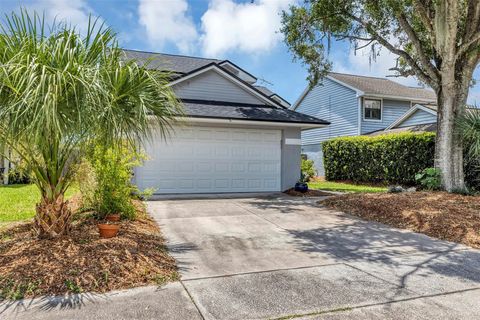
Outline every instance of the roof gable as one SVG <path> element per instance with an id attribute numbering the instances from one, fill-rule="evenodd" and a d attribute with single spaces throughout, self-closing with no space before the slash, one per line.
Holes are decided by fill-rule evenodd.
<path id="1" fill-rule="evenodd" d="M 210 64 L 189 74 L 183 76 L 175 80 L 170 83 L 176 93 L 180 98 L 189 99 L 197 99 L 223 101 L 244 103 L 265 104 L 277 107 L 282 107 L 281 105 L 248 83 L 244 81 L 215 64 Z"/>
<path id="2" fill-rule="evenodd" d="M 331 72 L 327 77 L 355 90 L 362 95 L 376 95 L 388 98 L 404 98 L 405 100 L 420 101 L 436 101 L 436 95 L 432 90 L 421 88 L 405 86 L 399 83 L 383 78 L 337 73 Z"/>
<path id="3" fill-rule="evenodd" d="M 407 122 L 409 126 L 413 124 L 412 123 L 408 123 L 409 119 L 412 119 L 416 114 L 420 112 L 432 116 L 436 119 L 437 112 L 432 108 L 417 104 L 411 108 L 403 115 L 387 127 L 385 130 L 387 130 L 399 127 L 403 124 Z M 421 121 L 428 124 L 430 120 L 426 121 Z M 427 117 L 425 120 L 430 119 L 432 119 Z M 414 124 L 418 124 L 420 123 L 416 123 Z"/>

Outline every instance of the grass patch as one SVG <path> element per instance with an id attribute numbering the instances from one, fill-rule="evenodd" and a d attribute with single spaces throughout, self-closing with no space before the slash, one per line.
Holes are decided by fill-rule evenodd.
<path id="1" fill-rule="evenodd" d="M 40 198 L 40 194 L 36 186 L 32 184 L 26 185 L 16 185 L 0 186 L 0 224 L 18 221 L 24 221 L 33 218 L 35 214 L 35 206 Z M 66 197 L 69 198 L 79 190 L 73 185 L 67 190 Z"/>
<path id="2" fill-rule="evenodd" d="M 386 192 L 388 188 L 384 187 L 374 186 L 348 183 L 328 181 L 315 181 L 313 182 L 309 182 L 308 185 L 310 189 L 317 190 L 333 191 L 342 192 L 367 193 L 371 193 Z"/>

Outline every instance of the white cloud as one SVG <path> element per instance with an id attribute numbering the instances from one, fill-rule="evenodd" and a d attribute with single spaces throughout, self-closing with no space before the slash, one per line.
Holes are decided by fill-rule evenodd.
<path id="1" fill-rule="evenodd" d="M 87 31 L 88 25 L 88 21 L 90 13 L 95 19 L 95 13 L 84 0 L 78 0 L 74 1 L 68 0 L 37 0 L 25 7 L 29 11 L 35 10 L 39 15 L 45 14 L 45 17 L 48 23 L 55 21 L 65 23 L 69 25 L 74 26 L 81 32 Z"/>
<path id="2" fill-rule="evenodd" d="M 164 1 L 144 0 L 140 0 L 138 9 L 140 24 L 146 28 L 148 39 L 153 46 L 160 49 L 168 42 L 176 45 L 179 50 L 184 53 L 188 53 L 192 51 L 198 36 L 193 20 L 188 14 L 188 4 L 186 0 Z"/>
<path id="3" fill-rule="evenodd" d="M 282 10 L 287 9 L 292 0 L 260 0 L 253 3 L 237 3 L 231 0 L 212 0 L 209 5 L 208 9 L 201 18 L 202 24 L 202 31 L 201 42 L 204 54 L 211 56 L 218 56 L 230 51 L 236 50 L 251 54 L 267 51 L 271 49 L 280 41 L 282 36 L 278 33 L 281 21 L 280 14 Z"/>

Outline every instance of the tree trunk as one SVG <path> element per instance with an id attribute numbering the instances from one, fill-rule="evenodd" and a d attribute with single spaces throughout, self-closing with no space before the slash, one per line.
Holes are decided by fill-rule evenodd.
<path id="1" fill-rule="evenodd" d="M 55 238 L 69 233 L 71 228 L 71 223 L 72 213 L 69 208 L 68 201 L 64 201 L 63 195 L 58 197 L 52 201 L 44 198 L 37 204 L 36 208 L 35 225 L 34 227 L 39 238 Z"/>
<path id="2" fill-rule="evenodd" d="M 462 81 L 456 81 L 455 77 L 450 77 L 451 81 L 444 81 L 444 84 L 437 93 L 438 97 L 438 113 L 436 142 L 435 153 L 435 167 L 439 169 L 441 173 L 442 185 L 445 190 L 449 192 L 456 190 L 461 190 L 465 189 L 463 165 L 463 147 L 461 134 L 457 129 L 457 121 L 464 111 L 466 100 L 466 96 L 465 92 L 468 92 L 468 88 L 459 88 L 458 84 Z"/>

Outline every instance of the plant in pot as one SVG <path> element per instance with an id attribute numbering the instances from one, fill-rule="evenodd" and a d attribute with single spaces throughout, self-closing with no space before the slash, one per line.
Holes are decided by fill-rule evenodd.
<path id="1" fill-rule="evenodd" d="M 308 186 L 307 181 L 308 183 L 309 179 L 302 171 L 300 179 L 298 181 L 295 185 L 294 190 L 298 192 L 306 193 L 308 190 Z"/>
<path id="2" fill-rule="evenodd" d="M 308 184 L 307 184 L 310 180 L 310 179 L 316 175 L 315 167 L 314 166 L 314 162 L 311 160 L 306 159 L 302 157 L 301 162 L 301 168 L 300 177 L 299 181 L 295 184 L 294 190 L 300 192 L 305 193 L 309 190 L 308 188 Z"/>
<path id="3" fill-rule="evenodd" d="M 98 230 L 99 230 L 99 234 L 101 238 L 111 238 L 116 236 L 117 235 L 120 228 L 120 225 L 112 223 L 113 222 L 106 221 L 106 223 L 101 223 L 97 224 Z"/>
<path id="4" fill-rule="evenodd" d="M 132 202 L 131 195 L 135 192 L 136 188 L 132 185 L 131 180 L 132 168 L 139 163 L 140 156 L 131 147 L 125 146 L 117 148 L 108 148 L 98 145 L 93 148 L 89 160 L 95 173 L 97 183 L 95 188 L 93 205 L 97 218 L 103 221 L 99 225 L 100 235 L 108 237 L 115 236 L 119 230 L 119 225 L 114 223 L 124 219 L 134 219 L 136 214 L 135 208 Z"/>

